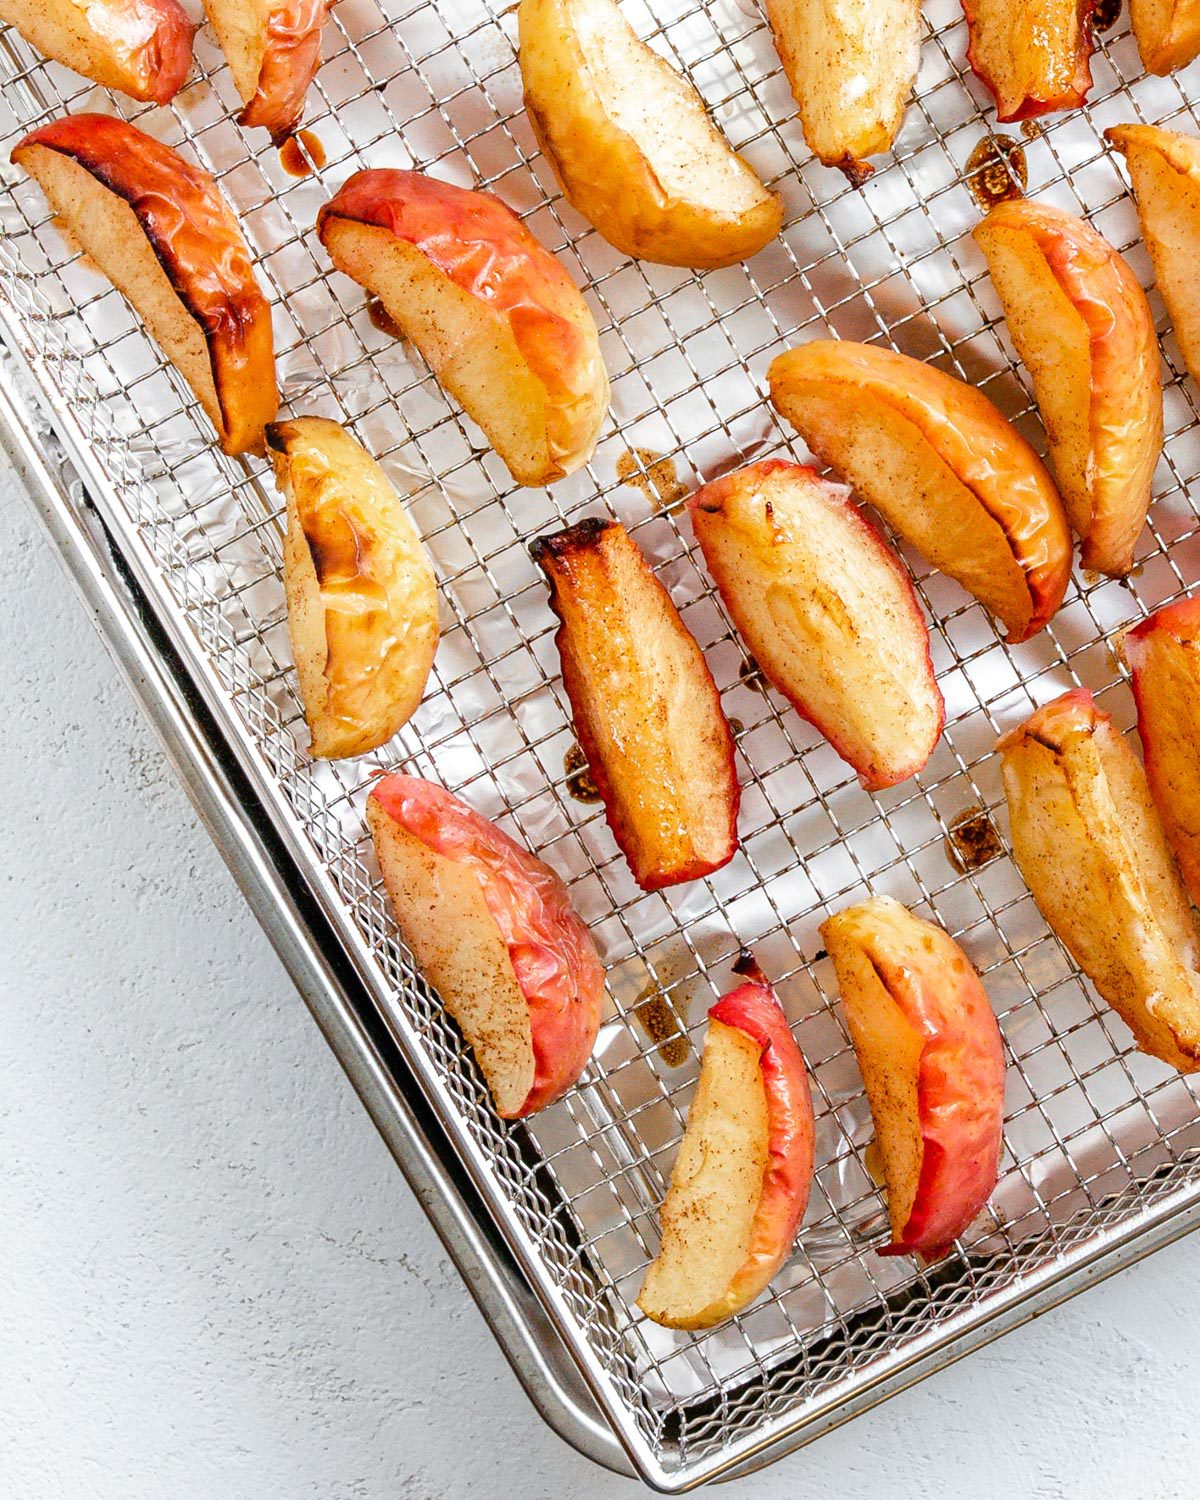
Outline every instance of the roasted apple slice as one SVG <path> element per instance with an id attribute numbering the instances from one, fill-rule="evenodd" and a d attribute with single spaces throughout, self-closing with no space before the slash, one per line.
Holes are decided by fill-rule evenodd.
<path id="1" fill-rule="evenodd" d="M 471 1047 L 501 1118 L 517 1120 L 558 1100 L 577 1080 L 589 1060 L 600 1023 L 605 993 L 604 970 L 589 932 L 571 906 L 567 890 L 558 875 L 479 814 L 439 786 L 409 775 L 393 774 L 378 780 L 367 801 L 367 817 L 389 899 L 404 940 Z"/>
<path id="2" fill-rule="evenodd" d="M 421 700 L 438 642 L 438 598 L 435 576 L 418 534 L 382 468 L 341 425 L 322 418 L 306 417 L 267 426 L 267 444 L 287 510 L 284 575 L 291 638 L 314 757 L 358 756 L 383 744 L 409 719 Z"/>
<path id="3" fill-rule="evenodd" d="M 332 0 L 220 0 L 204 0 L 205 10 L 227 60 L 234 83 L 245 106 L 237 121 L 244 126 L 266 128 L 277 146 L 297 129 L 302 117 L 306 92 L 321 63 L 321 36 Z"/>
<path id="4" fill-rule="evenodd" d="M 539 141 L 571 204 L 617 249 L 644 260 L 699 269 L 727 266 L 752 256 L 778 235 L 782 223 L 783 199 L 765 189 L 749 164 L 732 149 L 710 120 L 701 97 L 666 61 L 639 39 L 613 0 L 522 0 L 519 9 L 519 55 L 527 111 Z"/>
<path id="5" fill-rule="evenodd" d="M 1184 67 L 1200 54 L 1200 0 L 1130 0 L 1130 18 L 1142 61 L 1147 72 L 1164 76 Z"/>
<path id="6" fill-rule="evenodd" d="M 194 27 L 177 0 L 0 0 L 0 21 L 15 28 L 26 41 L 44 55 L 103 87 L 113 89 L 140 101 L 167 104 L 181 88 L 191 68 Z"/>
<path id="7" fill-rule="evenodd" d="M 884 1254 L 915 1254 L 927 1261 L 939 1259 L 980 1213 L 997 1181 L 1004 1109 L 1005 1063 L 999 1028 L 980 979 L 963 951 L 942 928 L 918 918 L 891 898 L 877 897 L 833 915 L 820 929 L 836 971 L 851 1036 L 865 1084 L 885 1179 L 893 1241 Z"/>
<path id="8" fill-rule="evenodd" d="M 1073 527 L 1082 540 L 1081 565 L 1115 577 L 1128 573 L 1151 500 L 1151 484 L 1163 441 L 1163 405 L 1158 342 L 1147 297 L 1125 261 L 1105 239 L 1081 219 L 1056 207 L 1020 199 L 997 206 L 974 231 L 1004 309 L 1010 335 L 1031 376 L 1047 433 L 1057 482 Z"/>
<path id="9" fill-rule="evenodd" d="M 1091 58 L 1094 48 L 1092 16 L 1100 0 L 962 0 L 971 38 L 967 58 L 973 70 L 994 96 L 999 121 L 1012 122 L 1083 105 L 1092 85 Z"/>
<path id="10" fill-rule="evenodd" d="M 844 488 L 824 481 L 812 470 L 776 460 L 756 463 L 709 483 L 688 500 L 692 523 L 709 568 L 745 644 L 768 680 L 831 742 L 871 790 L 893 785 L 916 773 L 928 759 L 941 732 L 944 702 L 934 680 L 928 632 L 909 577 L 876 529 L 861 514 Z"/>
<path id="11" fill-rule="evenodd" d="M 543 485 L 567 475 L 590 459 L 610 392 L 595 323 L 572 279 L 499 199 L 410 171 L 374 169 L 356 173 L 320 211 L 317 232 L 336 266 L 380 299 L 390 318 L 426 359 L 437 377 L 480 426 L 519 484 Z"/>
<path id="12" fill-rule="evenodd" d="M 250 254 L 237 223 L 212 178 L 167 147 L 118 117 L 79 113 L 34 130 L 14 148 L 11 158 L 39 183 L 56 215 L 81 248 L 132 304 L 153 337 L 190 387 L 216 428 L 226 453 L 263 452 L 265 426 L 278 408 L 270 311 L 256 280 Z"/>
<path id="13" fill-rule="evenodd" d="M 1200 382 L 1200 292 L 1196 276 L 1197 259 L 1200 255 L 1200 139 L 1147 125 L 1120 125 L 1105 131 L 1107 140 L 1125 156 L 1135 196 L 1142 235 L 1151 257 L 1156 283 L 1171 318 L 1182 355 L 1192 378 Z"/>
<path id="14" fill-rule="evenodd" d="M 756 969 L 751 980 L 711 1007 L 699 1078 L 662 1211 L 662 1244 L 639 1293 L 638 1305 L 649 1318 L 666 1327 L 689 1330 L 709 1328 L 745 1309 L 767 1286 L 788 1257 L 808 1201 L 814 1164 L 814 1132 L 811 1096 L 804 1061 L 772 989 Z"/>
<path id="15" fill-rule="evenodd" d="M 1131 673 L 1147 777 L 1153 799 L 1193 901 L 1200 905 L 1200 599 L 1188 599 L 1163 607 L 1126 633 L 1123 654 Z"/>
<path id="16" fill-rule="evenodd" d="M 963 585 L 1005 624 L 1010 643 L 1025 640 L 1042 628 L 1059 609 L 1070 574 L 1072 541 L 1062 503 L 1046 470 L 1028 444 L 980 392 L 930 366 L 883 348 L 844 341 L 815 341 L 776 357 L 769 370 L 771 400 L 820 459 L 836 470 L 936 567 Z"/>
<path id="17" fill-rule="evenodd" d="M 919 67 L 921 23 L 920 0 L 767 0 L 766 9 L 779 55 L 797 103 L 806 140 L 816 156 L 827 166 L 840 168 L 855 185 L 861 184 L 874 170 L 866 158 L 891 150 L 901 124 Z"/>
<path id="18" fill-rule="evenodd" d="M 1140 1049 L 1187 1073 L 1200 1065 L 1200 948 L 1187 895 L 1152 802 L 1146 776 L 1131 748 L 1085 690 L 1074 690 L 1046 705 L 999 741 L 1015 859 L 1043 915 L 1102 997 L 1129 1025 Z"/>
<path id="19" fill-rule="evenodd" d="M 579 742 L 605 806 L 608 823 L 639 884 L 647 891 L 701 877 L 723 867 L 736 851 L 739 796 L 732 737 L 710 670 L 671 600 L 622 526 L 612 521 L 590 519 L 537 541 L 531 551 L 549 580 L 551 606 L 561 622 L 556 639 Z"/>

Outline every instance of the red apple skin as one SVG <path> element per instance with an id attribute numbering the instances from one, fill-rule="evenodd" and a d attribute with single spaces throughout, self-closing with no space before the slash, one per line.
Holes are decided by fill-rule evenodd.
<path id="1" fill-rule="evenodd" d="M 267 25 L 267 40 L 256 93 L 237 118 L 242 126 L 266 128 L 277 146 L 294 133 L 301 121 L 307 90 L 321 63 L 321 38 L 332 0 L 282 0 L 270 12 Z"/>
<path id="2" fill-rule="evenodd" d="M 747 1259 L 730 1284 L 725 1299 L 733 1309 L 743 1306 L 769 1283 L 789 1255 L 808 1202 L 814 1168 L 814 1115 L 806 1065 L 774 992 L 755 966 L 750 966 L 751 979 L 710 1007 L 709 1018 L 746 1033 L 761 1049 L 760 1065 L 769 1121 L 768 1161 L 764 1172 L 762 1195 L 755 1215 Z"/>
<path id="3" fill-rule="evenodd" d="M 591 1056 L 605 1001 L 605 972 L 587 927 L 572 908 L 566 886 L 550 868 L 477 812 L 438 785 L 395 772 L 378 780 L 370 795 L 384 813 L 440 855 L 471 866 L 479 878 L 489 910 L 507 946 L 517 982 L 528 1003 L 535 1068 L 533 1087 L 515 1118 L 531 1115 L 561 1097 L 577 1080 Z"/>

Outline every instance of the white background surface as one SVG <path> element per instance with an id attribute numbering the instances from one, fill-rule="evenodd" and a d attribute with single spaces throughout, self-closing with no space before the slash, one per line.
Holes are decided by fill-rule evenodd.
<path id="1" fill-rule="evenodd" d="M 0 556 L 6 560 L 0 659 L 0 1173 L 0 1497 L 29 1500 L 401 1500 L 405 1497 L 632 1497 L 640 1488 L 590 1466 L 541 1425 L 240 896 L 103 650 L 11 478 L 0 472 Z M 917 1495 L 1040 1500 L 1068 1496 L 1174 1497 L 1195 1494 L 1199 1237 L 1172 1248 L 734 1489 L 739 1497 Z"/>

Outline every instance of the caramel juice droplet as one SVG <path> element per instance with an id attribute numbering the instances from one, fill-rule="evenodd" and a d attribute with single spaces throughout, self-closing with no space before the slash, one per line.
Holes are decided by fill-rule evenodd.
<path id="1" fill-rule="evenodd" d="M 616 466 L 617 478 L 622 483 L 638 489 L 653 508 L 663 510 L 682 500 L 687 495 L 687 486 L 680 481 L 674 460 L 649 449 L 637 447 L 620 454 Z"/>
<path id="2" fill-rule="evenodd" d="M 402 332 L 385 308 L 381 300 L 377 298 L 371 298 L 367 305 L 368 317 L 373 326 L 385 334 L 397 339 L 403 339 Z"/>
<path id="3" fill-rule="evenodd" d="M 966 162 L 966 184 L 981 211 L 986 213 L 1001 203 L 1022 198 L 1028 182 L 1028 172 L 1024 150 L 1019 141 L 1011 137 L 991 136 L 979 140 Z"/>
<path id="4" fill-rule="evenodd" d="M 314 132 L 304 128 L 287 139 L 280 148 L 279 154 L 282 167 L 293 177 L 302 178 L 323 167 L 328 159 L 323 145 Z"/>
<path id="5" fill-rule="evenodd" d="M 686 1061 L 689 1049 L 686 1033 L 676 1007 L 659 986 L 652 981 L 640 994 L 634 1006 L 633 1013 L 663 1062 L 669 1067 L 679 1067 Z"/>
<path id="6" fill-rule="evenodd" d="M 1116 23 L 1120 15 L 1122 7 L 1122 0 L 1099 0 L 1091 14 L 1090 23 L 1093 34 L 1099 34 L 1110 30 Z"/>
<path id="7" fill-rule="evenodd" d="M 564 755 L 564 771 L 567 776 L 567 788 L 570 796 L 579 802 L 593 804 L 601 801 L 601 795 L 590 772 L 585 754 L 579 745 L 575 744 Z"/>
<path id="8" fill-rule="evenodd" d="M 952 866 L 960 873 L 969 873 L 992 861 L 1003 852 L 1001 841 L 991 820 L 983 807 L 968 808 L 953 819 L 945 843 L 947 856 Z"/>

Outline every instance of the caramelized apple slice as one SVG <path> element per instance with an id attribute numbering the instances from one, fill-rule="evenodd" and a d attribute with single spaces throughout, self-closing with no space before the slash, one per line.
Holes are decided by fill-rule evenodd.
<path id="1" fill-rule="evenodd" d="M 1005 1072 L 1003 1047 L 996 1019 L 975 968 L 944 929 L 918 918 L 889 897 L 877 897 L 832 916 L 820 930 L 835 967 L 854 1048 L 863 1075 L 883 1165 L 893 1243 L 883 1254 L 913 1253 L 928 1261 L 940 1258 L 980 1213 L 996 1184 L 1003 1123 Z"/>
<path id="2" fill-rule="evenodd" d="M 1148 783 L 1156 806 L 1193 902 L 1200 903 L 1200 599 L 1186 599 L 1161 609 L 1127 632 L 1124 642 L 1124 657 L 1131 672 Z"/>
<path id="3" fill-rule="evenodd" d="M 1145 774 L 1131 748 L 1085 690 L 1075 690 L 1046 705 L 999 742 L 1016 861 L 1043 915 L 1104 999 L 1129 1025 L 1140 1049 L 1187 1073 L 1200 1067 L 1200 946 L 1185 890 L 1153 805 Z"/>
<path id="4" fill-rule="evenodd" d="M 367 817 L 390 902 L 404 940 L 471 1047 L 502 1119 L 527 1117 L 558 1099 L 576 1082 L 591 1056 L 604 1004 L 604 971 L 588 930 L 572 908 L 566 888 L 553 871 L 459 799 L 432 783 L 394 773 L 377 782 L 368 799 Z"/>
<path id="5" fill-rule="evenodd" d="M 1011 122 L 1082 105 L 1092 85 L 1091 58 L 1094 47 L 1092 15 L 1100 0 L 962 0 L 971 38 L 967 57 L 973 69 L 995 98 L 998 120 Z"/>
<path id="6" fill-rule="evenodd" d="M 233 81 L 245 106 L 237 121 L 244 126 L 266 128 L 277 146 L 297 129 L 302 118 L 306 92 L 321 63 L 321 35 L 333 0 L 204 0 L 205 10 L 228 62 Z"/>
<path id="7" fill-rule="evenodd" d="M 114 89 L 140 101 L 166 104 L 184 84 L 192 64 L 193 26 L 177 0 L 0 0 L 0 21 L 12 26 L 40 53 L 106 88 Z"/>
<path id="8" fill-rule="evenodd" d="M 1028 444 L 981 393 L 937 369 L 884 348 L 841 341 L 815 341 L 776 357 L 769 370 L 771 400 L 821 460 L 836 470 L 936 567 L 963 585 L 1005 624 L 1010 642 L 1023 641 L 1047 624 L 1061 604 L 1070 573 L 1072 543 L 1062 503 L 1043 465 Z"/>
<path id="9" fill-rule="evenodd" d="M 263 452 L 264 426 L 278 410 L 270 311 L 255 276 L 249 251 L 236 221 L 211 177 L 169 148 L 121 119 L 99 113 L 65 117 L 28 134 L 12 151 L 12 160 L 35 178 L 72 238 L 134 306 L 152 335 L 193 391 L 217 430 L 226 453 Z"/>
<path id="10" fill-rule="evenodd" d="M 360 755 L 386 742 L 409 719 L 421 700 L 438 642 L 438 600 L 435 576 L 416 530 L 381 467 L 339 424 L 315 416 L 267 426 L 267 442 L 279 487 L 287 503 L 284 574 L 290 632 L 314 757 Z"/>
<path id="11" fill-rule="evenodd" d="M 1010 335 L 1031 375 L 1049 440 L 1056 478 L 1074 529 L 1083 541 L 1082 566 L 1117 577 L 1128 573 L 1150 503 L 1152 479 L 1162 446 L 1163 410 L 1158 342 L 1147 298 L 1121 255 L 1082 219 L 1048 205 L 1022 200 L 1001 204 L 974 231 L 1004 308 Z"/>
<path id="12" fill-rule="evenodd" d="M 689 511 L 704 557 L 741 636 L 767 679 L 825 735 L 872 791 L 905 780 L 924 766 L 942 730 L 943 702 L 934 679 L 927 629 L 909 578 L 876 529 L 865 520 L 842 487 L 823 482 L 813 470 L 780 461 L 765 460 L 708 483 L 689 500 Z"/>
<path id="13" fill-rule="evenodd" d="M 1200 54 L 1200 0 L 1130 0 L 1130 18 L 1142 61 L 1147 72 L 1159 75 L 1166 75 L 1184 67 Z"/>
<path id="14" fill-rule="evenodd" d="M 380 298 L 389 316 L 424 356 L 440 381 L 480 426 L 519 484 L 545 485 L 579 468 L 591 456 L 610 393 L 594 321 L 572 279 L 499 199 L 413 172 L 376 169 L 356 173 L 320 211 L 317 230 L 336 267 Z"/>
<path id="15" fill-rule="evenodd" d="M 726 865 L 736 851 L 739 794 L 731 732 L 703 654 L 634 543 L 618 522 L 591 519 L 536 541 L 531 551 L 549 580 L 551 606 L 561 622 L 556 639 L 579 742 L 605 806 L 609 825 L 639 884 L 648 890 L 698 878 Z"/>
<path id="16" fill-rule="evenodd" d="M 700 1075 L 662 1211 L 662 1236 L 659 1254 L 647 1271 L 637 1305 L 650 1319 L 666 1327 L 695 1330 L 710 1327 L 739 1313 L 760 1295 L 788 1258 L 808 1200 L 814 1164 L 814 1133 L 811 1095 L 803 1059 L 772 989 L 755 969 L 753 979 L 711 1007 Z"/>

